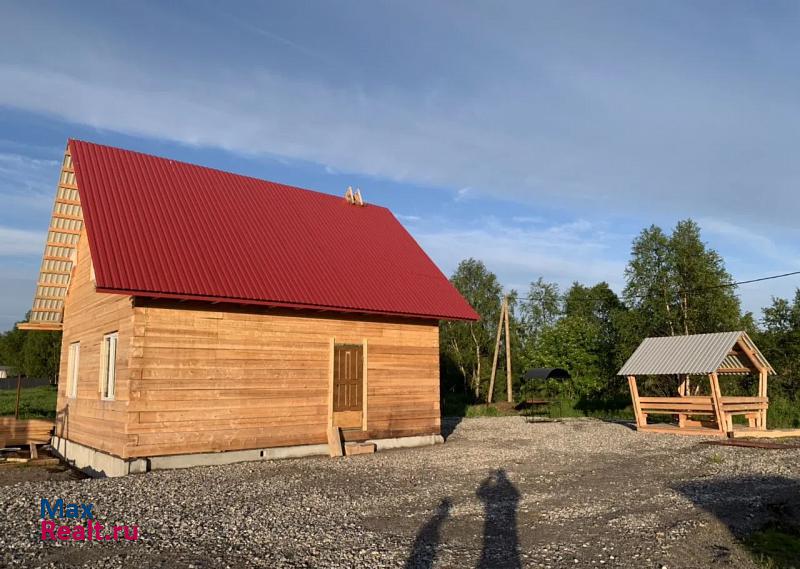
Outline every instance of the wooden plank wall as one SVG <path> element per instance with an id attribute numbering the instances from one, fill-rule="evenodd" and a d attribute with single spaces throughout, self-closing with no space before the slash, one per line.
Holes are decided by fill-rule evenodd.
<path id="1" fill-rule="evenodd" d="M 173 302 L 139 300 L 135 310 L 135 333 L 131 355 L 130 402 L 128 408 L 128 443 L 124 456 L 147 456 L 327 443 L 330 354 L 331 337 L 338 343 L 368 343 L 368 436 L 376 438 L 440 433 L 438 327 L 436 322 L 369 320 L 297 312 L 254 309 L 221 310 L 210 305 Z"/>
<path id="2" fill-rule="evenodd" d="M 127 440 L 125 432 L 127 415 L 129 366 L 128 359 L 133 331 L 133 310 L 130 297 L 118 295 L 97 293 L 91 278 L 91 260 L 85 228 L 78 242 L 77 259 L 64 305 L 64 319 L 57 405 L 56 434 L 75 442 L 119 456 L 123 455 Z M 100 358 L 103 335 L 115 331 L 119 332 L 116 374 L 116 394 L 114 402 L 102 400 L 100 393 Z M 67 398 L 67 368 L 69 345 L 77 341 L 81 342 L 76 399 Z"/>

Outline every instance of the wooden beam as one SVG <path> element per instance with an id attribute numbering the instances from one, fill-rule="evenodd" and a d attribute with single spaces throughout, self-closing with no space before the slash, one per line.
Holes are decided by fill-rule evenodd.
<path id="1" fill-rule="evenodd" d="M 500 343 L 506 307 L 505 300 L 501 304 L 501 308 L 500 317 L 498 323 L 492 369 L 490 379 L 489 390 L 487 396 L 487 403 L 491 403 L 493 398 L 493 393 L 496 375 L 499 353 Z"/>
<path id="2" fill-rule="evenodd" d="M 509 308 L 508 297 L 506 296 L 504 300 L 505 308 L 505 330 L 506 352 L 506 365 L 507 387 L 507 402 L 513 402 L 512 383 L 512 353 L 510 333 L 509 314 Z"/>
<path id="3" fill-rule="evenodd" d="M 716 373 L 709 374 L 709 379 L 711 390 L 712 403 L 714 410 L 719 430 L 724 434 L 728 429 L 725 414 L 723 410 L 722 398 L 717 375 Z"/>
<path id="4" fill-rule="evenodd" d="M 731 368 L 721 367 L 717 369 L 717 373 L 730 374 L 740 374 L 747 375 L 758 371 L 756 368 L 756 370 L 744 367 L 742 368 Z"/>
<path id="5" fill-rule="evenodd" d="M 707 436 L 724 436 L 724 432 L 720 432 L 719 430 L 705 427 L 688 426 L 683 428 L 673 425 L 665 425 L 647 425 L 640 428 L 640 432 L 646 432 L 666 434 L 688 435 Z"/>
<path id="6" fill-rule="evenodd" d="M 368 342 L 367 338 L 363 338 L 362 359 L 362 371 L 363 375 L 362 394 L 362 431 L 368 431 Z"/>
<path id="7" fill-rule="evenodd" d="M 690 394 L 689 379 L 689 374 L 683 374 L 681 382 L 678 389 L 679 394 L 681 397 L 685 397 Z M 678 416 L 678 421 L 679 427 L 686 427 L 687 414 L 681 412 Z"/>
<path id="8" fill-rule="evenodd" d="M 766 369 L 761 369 L 759 373 L 759 397 L 766 399 L 768 403 L 768 373 Z M 768 407 L 760 411 L 758 419 L 756 421 L 756 426 L 761 430 L 767 430 L 767 419 Z"/>
<path id="9" fill-rule="evenodd" d="M 334 373 L 335 351 L 335 338 L 331 337 L 329 343 L 328 396 L 328 420 L 327 437 L 329 448 L 329 453 L 331 457 L 343 456 L 341 433 L 338 428 L 334 426 L 333 406 L 334 388 Z"/>
<path id="10" fill-rule="evenodd" d="M 63 328 L 63 324 L 60 322 L 25 322 L 17 324 L 17 328 L 21 330 L 36 331 L 61 331 Z"/>
<path id="11" fill-rule="evenodd" d="M 741 438 L 745 437 L 760 438 L 771 438 L 794 437 L 800 437 L 800 429 L 765 430 L 757 429 L 753 429 L 737 427 L 730 433 L 731 438 Z"/>
<path id="12" fill-rule="evenodd" d="M 744 353 L 754 366 L 759 372 L 766 369 L 762 364 L 759 359 L 754 352 L 740 337 L 737 341 L 737 347 Z"/>
<path id="13" fill-rule="evenodd" d="M 641 403 L 702 403 L 711 404 L 711 396 L 687 396 L 685 397 L 638 397 Z"/>
<path id="14" fill-rule="evenodd" d="M 636 378 L 633 374 L 627 377 L 631 394 L 633 407 L 637 425 L 637 427 L 646 427 L 646 420 L 643 416 L 640 404 L 637 384 L 636 383 Z"/>

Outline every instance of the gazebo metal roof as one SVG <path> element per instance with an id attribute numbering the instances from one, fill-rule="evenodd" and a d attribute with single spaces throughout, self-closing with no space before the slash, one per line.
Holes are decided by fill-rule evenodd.
<path id="1" fill-rule="evenodd" d="M 733 351 L 740 340 L 762 367 L 772 374 L 776 372 L 744 331 L 728 332 L 665 337 L 654 337 L 645 339 L 618 372 L 621 376 L 642 375 L 657 375 L 726 373 L 725 368 L 731 369 L 730 373 L 742 373 L 732 370 L 740 370 L 752 366 L 749 361 L 743 361 L 739 354 Z"/>

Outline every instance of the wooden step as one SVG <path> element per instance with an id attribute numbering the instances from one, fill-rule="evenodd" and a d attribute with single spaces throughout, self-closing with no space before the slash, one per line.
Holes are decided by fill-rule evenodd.
<path id="1" fill-rule="evenodd" d="M 715 428 L 697 427 L 685 427 L 681 428 L 676 425 L 664 424 L 651 424 L 653 425 L 640 426 L 636 429 L 641 432 L 646 432 L 668 434 L 690 435 L 707 436 L 723 436 L 727 434 Z"/>
<path id="2" fill-rule="evenodd" d="M 795 437 L 800 438 L 800 429 L 782 429 L 764 430 L 736 425 L 733 430 L 729 435 L 732 438 L 752 437 L 753 438 L 774 438 Z"/>
<path id="3" fill-rule="evenodd" d="M 376 447 L 375 443 L 346 443 L 344 448 L 346 456 L 350 456 L 362 454 L 371 454 L 376 451 Z"/>
<path id="4" fill-rule="evenodd" d="M 348 429 L 342 428 L 341 433 L 342 439 L 346 442 L 361 442 L 366 441 L 369 437 L 369 433 L 359 428 L 357 429 Z"/>

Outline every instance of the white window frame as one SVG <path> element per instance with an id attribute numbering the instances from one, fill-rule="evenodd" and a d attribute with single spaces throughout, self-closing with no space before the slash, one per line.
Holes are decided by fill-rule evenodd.
<path id="1" fill-rule="evenodd" d="M 69 345 L 67 373 L 67 397 L 74 400 L 77 396 L 77 385 L 79 376 L 80 360 L 80 342 L 74 342 Z"/>
<path id="2" fill-rule="evenodd" d="M 102 400 L 114 400 L 115 396 L 116 376 L 116 359 L 118 343 L 118 332 L 113 332 L 103 336 L 101 348 L 100 385 L 100 395 Z"/>

